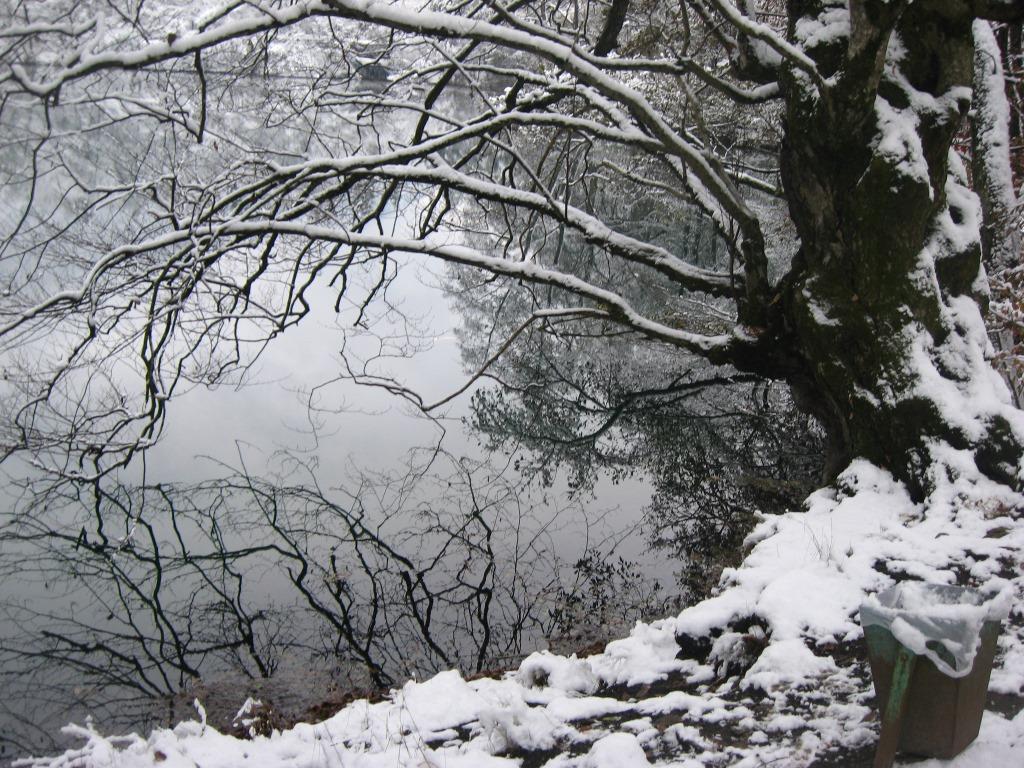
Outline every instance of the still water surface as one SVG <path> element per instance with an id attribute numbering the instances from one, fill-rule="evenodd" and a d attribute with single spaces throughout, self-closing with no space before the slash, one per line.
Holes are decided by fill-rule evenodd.
<path id="1" fill-rule="evenodd" d="M 388 569 L 399 563 L 372 543 L 361 550 L 371 566 L 334 564 L 340 548 L 352 541 L 322 502 L 325 498 L 349 511 L 357 501 L 367 529 L 425 569 L 438 563 L 414 598 L 432 620 L 429 633 L 418 633 L 408 614 L 395 609 L 374 661 L 389 681 L 455 664 L 467 669 L 513 665 L 519 656 L 549 644 L 555 626 L 550 617 L 582 579 L 571 567 L 588 552 L 615 553 L 638 565 L 618 575 L 669 584 L 673 568 L 646 547 L 639 531 L 640 513 L 650 494 L 642 480 L 599 484 L 593 494 L 566 504 L 564 482 L 544 489 L 515 474 L 505 456 L 489 457 L 462 424 L 472 389 L 458 398 L 438 418 L 428 419 L 395 395 L 339 379 L 342 341 L 351 358 L 371 356 L 379 339 L 354 334 L 345 311 L 337 317 L 322 300 L 312 315 L 271 344 L 239 388 L 195 389 L 175 399 L 162 441 L 128 469 L 123 480 L 150 488 L 135 501 L 136 516 L 149 505 L 153 539 L 178 544 L 162 550 L 178 559 L 220 548 L 230 550 L 297 539 L 315 574 L 302 583 L 337 617 L 346 595 L 342 582 L 365 601 L 402 603 L 401 581 Z M 189 715 L 189 699 L 204 698 L 213 723 L 223 725 L 251 692 L 269 699 L 288 718 L 347 690 L 379 684 L 349 649 L 331 656 L 336 629 L 296 587 L 297 561 L 266 553 L 191 571 L 172 583 L 169 567 L 161 598 L 180 605 L 216 592 L 221 614 L 178 612 L 180 626 L 156 620 L 144 607 L 131 617 L 118 616 L 111 573 L 43 566 L 35 574 L 8 574 L 0 586 L 0 599 L 36 615 L 33 623 L 6 624 L 1 636 L 23 638 L 48 631 L 45 615 L 72 620 L 51 631 L 68 634 L 104 624 L 102 614 L 122 628 L 126 619 L 149 639 L 177 631 L 211 647 L 218 628 L 191 625 L 220 621 L 233 638 L 241 623 L 222 609 L 234 605 L 251 622 L 253 654 L 210 651 L 188 660 L 198 675 L 154 672 L 168 661 L 167 645 L 152 653 L 127 640 L 116 647 L 147 660 L 147 675 L 157 681 L 147 694 L 104 683 L 131 668 L 108 655 L 89 656 L 94 674 L 84 675 L 49 656 L 6 658 L 0 725 L 2 757 L 50 751 L 65 743 L 57 732 L 61 724 L 91 715 L 101 731 L 141 728 Z M 403 298 L 401 327 L 375 324 L 377 334 L 406 334 L 405 320 L 415 319 L 419 341 L 415 354 L 392 357 L 372 370 L 406 383 L 429 403 L 458 389 L 467 380 L 453 332 L 458 322 L 439 287 L 440 277 L 407 263 L 393 289 Z M 224 500 L 211 478 L 240 476 L 241 471 L 268 489 L 293 484 L 319 488 L 313 500 L 303 494 L 300 512 L 317 518 L 287 527 L 289 538 L 269 537 L 253 507 L 258 497 Z M 584 644 L 608 632 L 625 631 L 635 612 L 627 594 L 603 616 L 565 614 L 561 626 L 575 622 L 583 629 L 565 642 Z M 179 515 L 161 507 L 156 488 L 207 482 L 192 497 L 197 509 Z M 145 547 L 145 532 L 128 522 L 110 560 L 116 564 Z M 431 603 L 450 584 L 462 586 L 461 604 Z M 300 494 L 266 492 L 294 509 Z M 139 577 L 146 595 L 157 595 L 149 572 Z M 87 537 L 73 548 L 80 554 L 91 544 Z M 179 696 L 153 695 L 158 691 L 185 690 Z M 351 614 L 366 621 L 366 605 Z M 253 658 L 272 663 L 261 669 Z"/>

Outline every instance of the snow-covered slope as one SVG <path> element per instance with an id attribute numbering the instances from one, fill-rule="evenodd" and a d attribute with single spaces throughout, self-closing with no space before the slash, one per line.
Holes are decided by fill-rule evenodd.
<path id="1" fill-rule="evenodd" d="M 513 765 L 592 768 L 632 768 L 636 766 L 845 766 L 869 761 L 878 730 L 857 615 L 863 597 L 905 577 L 947 584 L 968 584 L 1011 595 L 1012 607 L 990 688 L 1004 713 L 987 712 L 979 740 L 949 766 L 1014 765 L 1024 747 L 1024 679 L 1024 521 L 1024 499 L 980 478 L 960 455 L 948 450 L 937 465 L 936 490 L 925 504 L 915 504 L 893 478 L 867 463 L 856 462 L 832 489 L 810 497 L 806 511 L 764 519 L 748 539 L 749 550 L 742 566 L 725 573 L 717 595 L 666 620 L 637 625 L 629 637 L 610 643 L 603 653 L 584 659 L 535 653 L 504 678 L 466 681 L 454 670 L 404 686 L 380 703 L 354 702 L 326 721 L 247 740 L 221 735 L 200 718 L 147 736 L 108 737 L 83 727 L 72 727 L 85 745 L 57 757 L 22 761 L 33 768 L 135 766 L 223 768 L 244 766 L 484 768 Z"/>

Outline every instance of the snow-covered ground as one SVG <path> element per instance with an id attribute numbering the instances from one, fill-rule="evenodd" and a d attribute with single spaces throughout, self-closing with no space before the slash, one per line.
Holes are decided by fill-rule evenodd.
<path id="1" fill-rule="evenodd" d="M 244 766 L 310 768 L 549 766 L 563 768 L 633 768 L 637 766 L 848 766 L 869 763 L 878 728 L 857 613 L 864 598 L 906 577 L 944 584 L 971 584 L 1011 602 L 990 689 L 1010 716 L 987 711 L 978 740 L 954 761 L 915 763 L 920 766 L 1017 765 L 1024 750 L 1024 650 L 1023 499 L 980 478 L 964 457 L 948 449 L 936 464 L 935 491 L 925 504 L 915 504 L 890 476 L 867 463 L 855 462 L 833 489 L 813 494 L 805 511 L 764 519 L 750 536 L 744 565 L 725 573 L 717 595 L 669 619 L 636 626 L 629 637 L 609 643 L 604 652 L 584 659 L 536 652 L 504 677 L 466 681 L 452 670 L 422 682 L 411 681 L 381 702 L 354 701 L 328 720 L 243 740 L 216 732 L 197 708 L 197 720 L 142 736 L 107 737 L 87 727 L 71 726 L 84 745 L 57 757 L 21 761 L 32 768 L 134 767 L 139 766 L 223 768 Z"/>

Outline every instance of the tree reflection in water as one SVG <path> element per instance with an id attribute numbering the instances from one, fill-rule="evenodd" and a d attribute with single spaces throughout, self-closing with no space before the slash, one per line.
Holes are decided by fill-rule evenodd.
<path id="1" fill-rule="evenodd" d="M 51 736 L 67 716 L 89 711 L 104 725 L 138 726 L 188 716 L 193 695 L 202 694 L 214 723 L 224 726 L 249 691 L 268 691 L 289 717 L 342 691 L 375 689 L 448 667 L 473 673 L 511 664 L 565 627 L 563 606 L 595 590 L 585 571 L 562 559 L 566 535 L 583 543 L 584 560 L 606 558 L 624 535 L 585 513 L 577 499 L 552 508 L 548 494 L 509 469 L 440 452 L 416 456 L 404 473 L 361 476 L 354 489 L 322 488 L 312 472 L 296 469 L 283 478 L 258 478 L 224 467 L 223 477 L 199 483 L 150 485 L 47 483 L 25 488 L 18 505 L 5 515 L 2 533 L 3 579 L 20 586 L 3 604 L 2 673 L 9 718 L 49 726 Z M 619 602 L 619 617 L 628 622 L 663 610 L 652 582 L 630 575 L 634 596 Z M 24 742 L 10 742 L 23 751 L 45 734 L 25 731 Z"/>

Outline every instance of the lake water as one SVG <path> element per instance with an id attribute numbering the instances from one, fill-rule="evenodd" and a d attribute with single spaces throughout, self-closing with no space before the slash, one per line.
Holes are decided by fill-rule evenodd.
<path id="1" fill-rule="evenodd" d="M 268 347 L 241 388 L 195 389 L 174 400 L 163 440 L 124 472 L 126 490 L 105 506 L 109 539 L 105 550 L 96 544 L 86 505 L 66 497 L 59 539 L 4 544 L 6 561 L 33 562 L 33 567 L 5 573 L 0 593 L 8 618 L 0 638 L 26 654 L 6 655 L 0 711 L 3 756 L 50 751 L 65 743 L 57 732 L 62 723 L 92 715 L 100 730 L 142 728 L 190 715 L 192 697 L 205 699 L 211 722 L 223 726 L 250 693 L 265 698 L 287 717 L 344 693 L 455 665 L 467 670 L 514 665 L 521 655 L 548 645 L 553 635 L 581 646 L 627 630 L 651 584 L 670 584 L 674 565 L 649 550 L 638 528 L 649 491 L 643 481 L 601 482 L 592 494 L 569 500 L 564 481 L 545 488 L 516 474 L 505 455 L 488 456 L 462 424 L 472 388 L 431 420 L 392 394 L 339 379 L 342 338 L 350 357 L 370 356 L 378 340 L 352 333 L 351 314 L 331 312 L 325 285 L 319 287 L 315 312 Z M 442 277 L 409 263 L 393 288 L 406 318 L 416 318 L 421 349 L 373 369 L 414 387 L 429 402 L 456 391 L 466 380 L 453 330 L 458 322 L 438 285 Z M 553 620 L 568 596 L 592 594 L 572 565 L 589 552 L 613 553 L 637 564 L 600 582 L 605 593 L 630 585 L 596 616 L 584 604 Z M 288 521 L 275 529 L 259 499 L 272 498 Z M 407 333 L 394 317 L 374 324 L 377 334 Z M 345 645 L 339 620 L 361 623 Z M 298 551 L 308 562 L 310 575 L 297 583 Z M 217 649 L 218 637 L 240 642 L 240 650 Z M 422 575 L 422 585 L 408 588 L 408 575 Z M 359 653 L 378 666 L 375 680 Z M 374 604 L 387 619 L 371 623 Z M 231 493 L 211 478 L 230 478 Z M 350 527 L 355 517 L 363 529 L 357 536 Z M 159 551 L 163 570 L 152 566 Z"/>
<path id="2" fill-rule="evenodd" d="M 460 323 L 439 286 L 446 279 L 413 257 L 396 255 L 402 266 L 388 295 L 398 306 L 367 321 L 374 335 L 355 328 L 356 308 L 344 302 L 336 314 L 331 286 L 315 284 L 311 314 L 271 343 L 237 386 L 201 387 L 174 396 L 162 441 L 101 487 L 62 486 L 44 497 L 31 497 L 21 483 L 38 479 L 36 470 L 8 462 L 0 489 L 0 516 L 11 534 L 0 542 L 0 758 L 61 747 L 60 725 L 92 715 L 101 731 L 143 728 L 190 715 L 190 698 L 203 698 L 218 726 L 252 693 L 291 713 L 354 688 L 387 684 L 455 665 L 467 671 L 514 665 L 519 657 L 554 640 L 581 647 L 627 631 L 634 618 L 669 609 L 675 563 L 650 546 L 638 527 L 652 492 L 643 474 L 613 482 L 601 478 L 590 493 L 574 495 L 558 472 L 548 487 L 516 472 L 516 455 L 489 455 L 463 425 L 474 386 L 427 419 L 393 391 L 400 381 L 431 403 L 459 389 L 467 381 L 453 329 Z M 260 82 L 230 78 L 219 85 L 229 107 L 219 130 L 299 158 L 309 147 L 305 120 L 269 129 Z M 155 148 L 152 165 L 193 171 L 232 161 L 214 149 L 167 142 L 169 158 L 150 135 L 124 127 L 107 142 Z M 328 112 L 318 117 L 326 144 L 312 144 L 315 151 L 343 158 L 353 148 Z M 134 159 L 132 151 L 106 158 L 102 146 L 86 145 L 85 155 L 98 174 Z M 349 364 L 367 363 L 377 387 L 354 386 L 338 353 L 344 347 Z M 16 217 L 16 187 L 9 186 L 0 217 Z M 61 342 L 42 339 L 23 355 L 51 353 Z M 456 115 L 472 107 L 462 94 L 443 107 Z M 404 230 L 399 215 L 381 214 L 381 227 Z M 114 226 L 94 236 L 118 244 Z M 121 211 L 125 218 L 146 213 L 141 205 Z M 382 127 L 408 134 L 406 122 Z M 48 197 L 60 200 L 59 177 Z M 70 110 L 69 135 L 80 117 Z"/>

